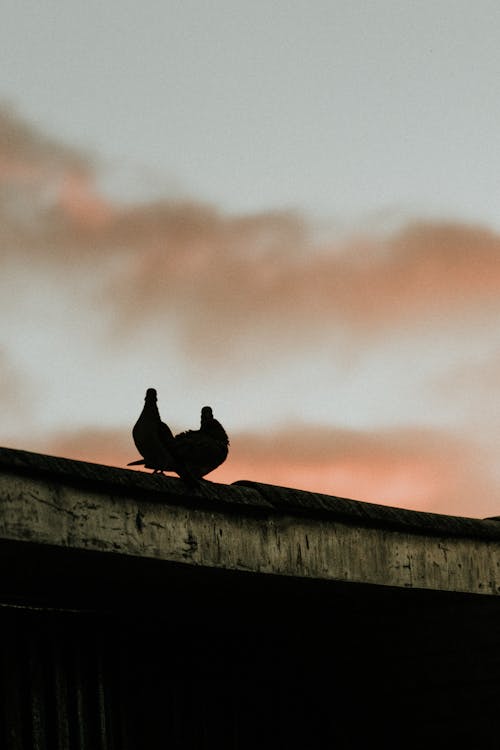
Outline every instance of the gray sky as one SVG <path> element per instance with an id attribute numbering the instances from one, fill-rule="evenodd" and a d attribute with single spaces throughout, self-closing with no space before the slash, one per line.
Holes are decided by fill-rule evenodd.
<path id="1" fill-rule="evenodd" d="M 162 417 L 176 430 L 197 426 L 201 406 L 210 403 L 231 434 L 230 460 L 219 470 L 224 481 L 247 478 L 422 509 L 479 515 L 499 515 L 500 366 L 500 4 L 482 1 L 347 2 L 113 2 L 4 2 L 0 29 L 0 356 L 0 443 L 123 466 L 136 456 L 130 433 L 148 387 L 157 387 Z"/>
<path id="2" fill-rule="evenodd" d="M 407 215 L 452 217 L 500 226 L 500 51 L 500 4 L 483 0 L 405 0 L 328 0 L 175 2 L 171 1 L 29 1 L 4 4 L 0 34 L 0 91 L 26 118 L 75 145 L 90 149 L 106 163 L 105 185 L 120 198 L 182 193 L 214 204 L 227 211 L 249 211 L 290 208 L 337 223 L 375 222 Z"/>

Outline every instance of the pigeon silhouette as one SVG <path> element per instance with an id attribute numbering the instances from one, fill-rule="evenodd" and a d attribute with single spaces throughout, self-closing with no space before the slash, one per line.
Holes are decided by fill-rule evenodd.
<path id="1" fill-rule="evenodd" d="M 200 479 L 222 464 L 227 458 L 229 446 L 229 439 L 220 422 L 213 417 L 212 407 L 204 406 L 201 411 L 201 422 L 199 430 L 188 430 L 175 435 L 175 450 L 178 457 L 188 468 L 192 478 Z"/>
<path id="2" fill-rule="evenodd" d="M 149 388 L 146 393 L 144 408 L 132 431 L 134 442 L 143 459 L 130 462 L 126 466 L 143 465 L 155 473 L 174 472 L 187 481 L 200 479 L 223 463 L 228 456 L 229 439 L 222 425 L 214 418 L 211 407 L 205 405 L 201 411 L 200 429 L 183 431 L 174 437 L 169 427 L 161 421 L 157 406 L 157 395 L 155 389 Z"/>
<path id="3" fill-rule="evenodd" d="M 157 405 L 157 390 L 149 387 L 146 392 L 144 407 L 132 431 L 133 440 L 139 453 L 143 456 L 143 460 L 139 460 L 128 463 L 127 465 L 142 465 L 156 473 L 162 473 L 166 471 L 175 471 L 181 475 L 184 471 L 184 465 L 176 460 L 174 436 L 168 425 L 161 421 Z"/>

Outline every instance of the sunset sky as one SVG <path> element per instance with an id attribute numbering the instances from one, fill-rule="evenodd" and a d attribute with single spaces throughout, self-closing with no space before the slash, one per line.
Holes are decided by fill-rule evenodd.
<path id="1" fill-rule="evenodd" d="M 153 1 L 7 2 L 0 28 L 0 378 L 0 445 L 121 466 L 139 457 L 130 434 L 149 386 L 157 389 L 161 416 L 174 431 L 198 427 L 201 406 L 211 404 L 232 442 L 227 462 L 207 478 L 220 483 L 249 479 L 408 508 L 479 517 L 500 514 L 500 4 L 483 0 L 390 0 Z"/>

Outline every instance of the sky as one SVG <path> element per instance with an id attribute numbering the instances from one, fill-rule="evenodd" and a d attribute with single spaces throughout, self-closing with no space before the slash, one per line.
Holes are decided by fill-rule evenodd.
<path id="1" fill-rule="evenodd" d="M 207 478 L 220 483 L 249 479 L 405 508 L 476 517 L 500 515 L 500 409 L 497 394 L 500 377 L 500 50 L 500 7 L 497 2 L 353 0 L 172 2 L 6 2 L 0 34 L 0 445 L 123 467 L 138 456 L 130 434 L 148 387 L 156 387 L 161 418 L 175 431 L 198 427 L 201 407 L 210 404 L 232 441 L 227 461 Z"/>

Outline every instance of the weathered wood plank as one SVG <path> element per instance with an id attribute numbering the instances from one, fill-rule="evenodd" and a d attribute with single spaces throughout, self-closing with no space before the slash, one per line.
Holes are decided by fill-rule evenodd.
<path id="1" fill-rule="evenodd" d="M 241 487 L 205 484 L 198 490 L 187 491 L 180 480 L 165 480 L 161 497 L 152 497 L 142 479 L 129 487 L 122 480 L 114 487 L 108 483 L 92 483 L 64 472 L 59 476 L 27 471 L 8 472 L 4 466 L 0 473 L 0 539 L 148 558 L 209 568 L 402 587 L 491 594 L 500 594 L 500 523 L 469 518 L 462 529 L 450 516 L 430 527 L 429 520 L 399 523 L 385 522 L 384 512 L 367 511 L 368 518 L 356 521 L 358 510 L 351 516 L 341 508 L 337 514 L 332 507 L 321 516 L 307 512 L 306 497 L 295 503 L 293 490 L 264 486 Z"/>

